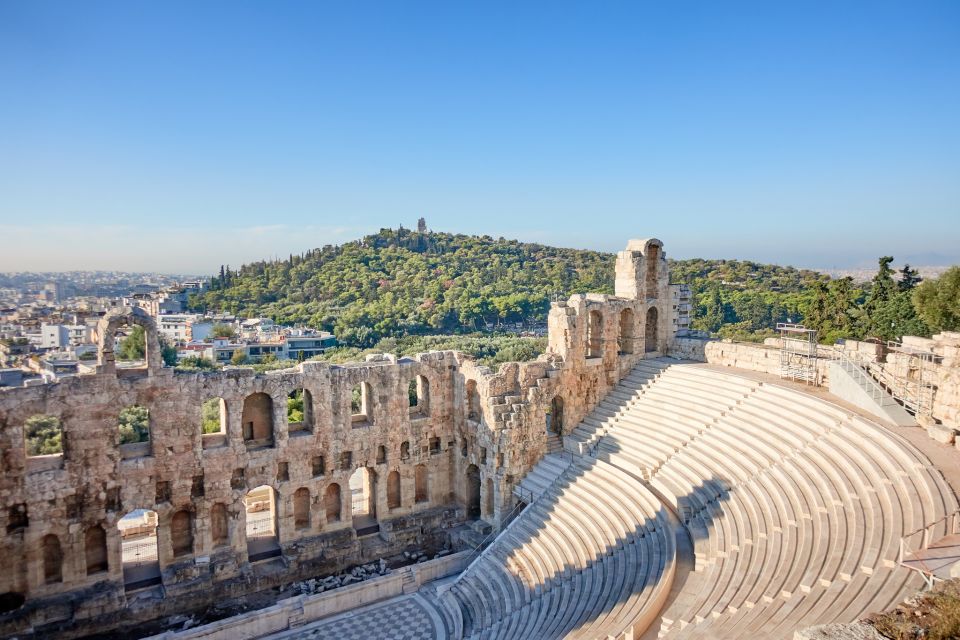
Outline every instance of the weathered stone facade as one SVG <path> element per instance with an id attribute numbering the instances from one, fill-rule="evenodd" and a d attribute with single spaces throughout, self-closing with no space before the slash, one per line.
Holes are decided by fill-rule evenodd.
<path id="1" fill-rule="evenodd" d="M 19 633 L 67 637 L 144 620 L 394 553 L 410 544 L 443 543 L 445 531 L 477 514 L 496 528 L 514 503 L 512 488 L 545 453 L 548 411 L 554 412 L 553 430 L 561 434 L 576 425 L 640 358 L 664 354 L 672 338 L 669 275 L 660 240 L 632 241 L 617 258 L 616 296 L 577 294 L 549 311 L 549 351 L 534 362 L 505 364 L 496 373 L 454 352 L 432 352 L 401 360 L 387 354 L 343 367 L 308 361 L 293 369 L 257 374 L 247 368 L 204 373 L 179 372 L 161 366 L 155 325 L 138 311 L 110 316 L 101 321 L 98 373 L 51 384 L 0 391 L 0 529 L 4 571 L 0 572 L 0 635 Z M 156 511 L 159 585 L 148 592 L 125 585 L 118 520 L 138 508 Z M 251 562 L 245 499 L 251 490 L 263 487 L 274 497 L 276 555 Z M 142 324 L 148 340 L 145 368 L 118 369 L 113 356 L 113 333 L 123 324 Z M 62 454 L 28 456 L 24 424 L 34 415 L 56 416 L 62 426 Z M 377 535 L 359 535 L 351 516 L 350 476 L 358 468 L 367 468 L 371 516 L 379 528 Z M 149 410 L 149 438 L 122 445 L 117 423 L 122 408 L 136 404 Z M 201 433 L 201 405 L 220 398 L 222 433 Z M 293 391 L 302 391 L 304 421 L 288 424 L 287 401 Z M 411 407 L 409 381 L 417 381 L 418 401 Z"/>

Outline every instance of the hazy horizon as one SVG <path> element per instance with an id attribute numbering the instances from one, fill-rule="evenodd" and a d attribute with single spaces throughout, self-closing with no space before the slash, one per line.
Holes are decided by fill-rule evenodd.
<path id="1" fill-rule="evenodd" d="M 948 1 L 901 4 L 790 5 L 763 3 L 668 5 L 472 6 L 443 3 L 336 5 L 286 3 L 39 3 L 14 0 L 0 4 L 0 254 L 0 271 L 112 270 L 212 274 L 223 264 L 237 265 L 352 240 L 385 227 L 412 226 L 423 215 L 432 229 L 607 251 L 619 251 L 630 237 L 659 236 L 671 257 L 729 258 L 821 269 L 863 268 L 882 255 L 929 267 L 960 262 L 960 4 Z"/>

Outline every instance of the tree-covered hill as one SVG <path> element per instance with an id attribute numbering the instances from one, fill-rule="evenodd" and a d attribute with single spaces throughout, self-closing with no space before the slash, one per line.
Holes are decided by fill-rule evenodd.
<path id="1" fill-rule="evenodd" d="M 402 229 L 389 229 L 340 246 L 327 246 L 282 260 L 255 262 L 235 270 L 224 266 L 207 293 L 191 300 L 195 309 L 250 315 L 267 315 L 282 323 L 302 323 L 333 331 L 344 344 L 368 348 L 384 337 L 491 330 L 505 323 L 544 321 L 551 300 L 581 292 L 613 292 L 614 253 L 562 248 L 489 237 L 431 232 L 423 233 Z M 743 261 L 696 260 L 673 262 L 673 282 L 689 282 L 700 296 L 715 289 L 721 293 L 726 322 L 747 320 L 742 329 L 754 332 L 799 311 L 812 282 L 829 278 L 813 272 Z M 773 308 L 773 313 L 761 311 L 759 307 Z"/>
<path id="2" fill-rule="evenodd" d="M 586 292 L 613 293 L 615 254 L 553 247 L 491 237 L 389 229 L 340 246 L 327 246 L 281 260 L 255 262 L 235 270 L 224 266 L 206 294 L 190 298 L 194 310 L 269 316 L 282 323 L 301 323 L 334 332 L 343 345 L 361 349 L 376 346 L 380 340 L 442 334 L 488 333 L 508 325 L 544 322 L 551 301 Z M 903 335 L 929 335 L 930 331 L 960 329 L 960 302 L 957 295 L 960 267 L 921 285 L 919 275 L 906 264 L 898 273 L 891 269 L 892 257 L 880 257 L 878 271 L 872 282 L 860 284 L 813 271 L 747 261 L 694 259 L 671 261 L 672 282 L 689 284 L 693 292 L 692 327 L 734 339 L 758 340 L 773 334 L 777 322 L 798 322 L 819 330 L 822 340 L 873 337 L 892 340 Z"/>

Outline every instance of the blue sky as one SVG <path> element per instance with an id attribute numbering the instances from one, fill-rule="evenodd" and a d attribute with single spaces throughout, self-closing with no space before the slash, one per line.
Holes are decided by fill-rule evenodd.
<path id="1" fill-rule="evenodd" d="M 565 3 L 59 2 L 0 0 L 0 271 L 107 268 L 205 273 L 232 264 L 343 242 L 383 227 L 412 226 L 422 214 L 434 230 L 487 234 L 575 247 L 617 250 L 631 237 L 659 236 L 674 257 L 728 257 L 828 268 L 868 264 L 886 252 L 921 265 L 960 262 L 960 2 Z"/>

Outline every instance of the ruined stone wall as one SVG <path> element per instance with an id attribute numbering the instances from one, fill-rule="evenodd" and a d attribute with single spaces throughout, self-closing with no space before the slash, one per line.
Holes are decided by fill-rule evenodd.
<path id="1" fill-rule="evenodd" d="M 533 362 L 504 364 L 495 372 L 455 352 L 433 352 L 402 359 L 382 354 L 344 367 L 309 361 L 290 369 L 259 374 L 247 368 L 191 373 L 161 367 L 153 322 L 139 311 L 108 316 L 100 323 L 98 373 L 55 383 L 0 391 L 0 551 L 4 558 L 0 595 L 23 597 L 27 603 L 0 616 L 0 636 L 33 630 L 50 638 L 105 629 L 326 572 L 442 538 L 445 530 L 477 514 L 496 528 L 517 504 L 512 489 L 545 453 L 548 411 L 563 407 L 552 428 L 560 434 L 569 432 L 641 358 L 664 354 L 672 338 L 668 268 L 660 241 L 632 241 L 617 259 L 617 295 L 576 295 L 550 308 L 548 352 Z M 156 511 L 161 597 L 141 598 L 125 587 L 118 520 L 137 508 Z M 275 493 L 280 572 L 250 559 L 245 500 L 248 491 L 265 486 Z M 359 536 L 351 515 L 350 475 L 362 466 L 371 472 L 378 535 Z M 56 416 L 62 423 L 62 454 L 28 457 L 24 424 L 37 414 Z M 123 324 L 142 324 L 147 334 L 147 363 L 140 369 L 118 368 L 113 356 L 113 333 Z M 121 445 L 117 417 L 129 404 L 147 407 L 150 416 L 149 441 Z M 201 406 L 216 397 L 225 411 L 221 433 L 201 433 Z M 289 424 L 286 401 L 294 390 L 304 390 L 305 420 Z M 417 407 L 410 407 L 408 384 L 417 378 L 427 391 Z M 328 518 L 332 485 L 340 487 L 339 519 Z M 362 389 L 364 409 L 351 409 L 354 389 Z M 95 559 L 99 536 L 103 538 L 104 562 Z M 399 503 L 389 480 L 399 473 Z M 479 478 L 480 505 L 472 502 Z M 60 567 L 51 577 L 51 556 Z M 418 487 L 417 476 L 425 477 L 426 488 Z"/>

